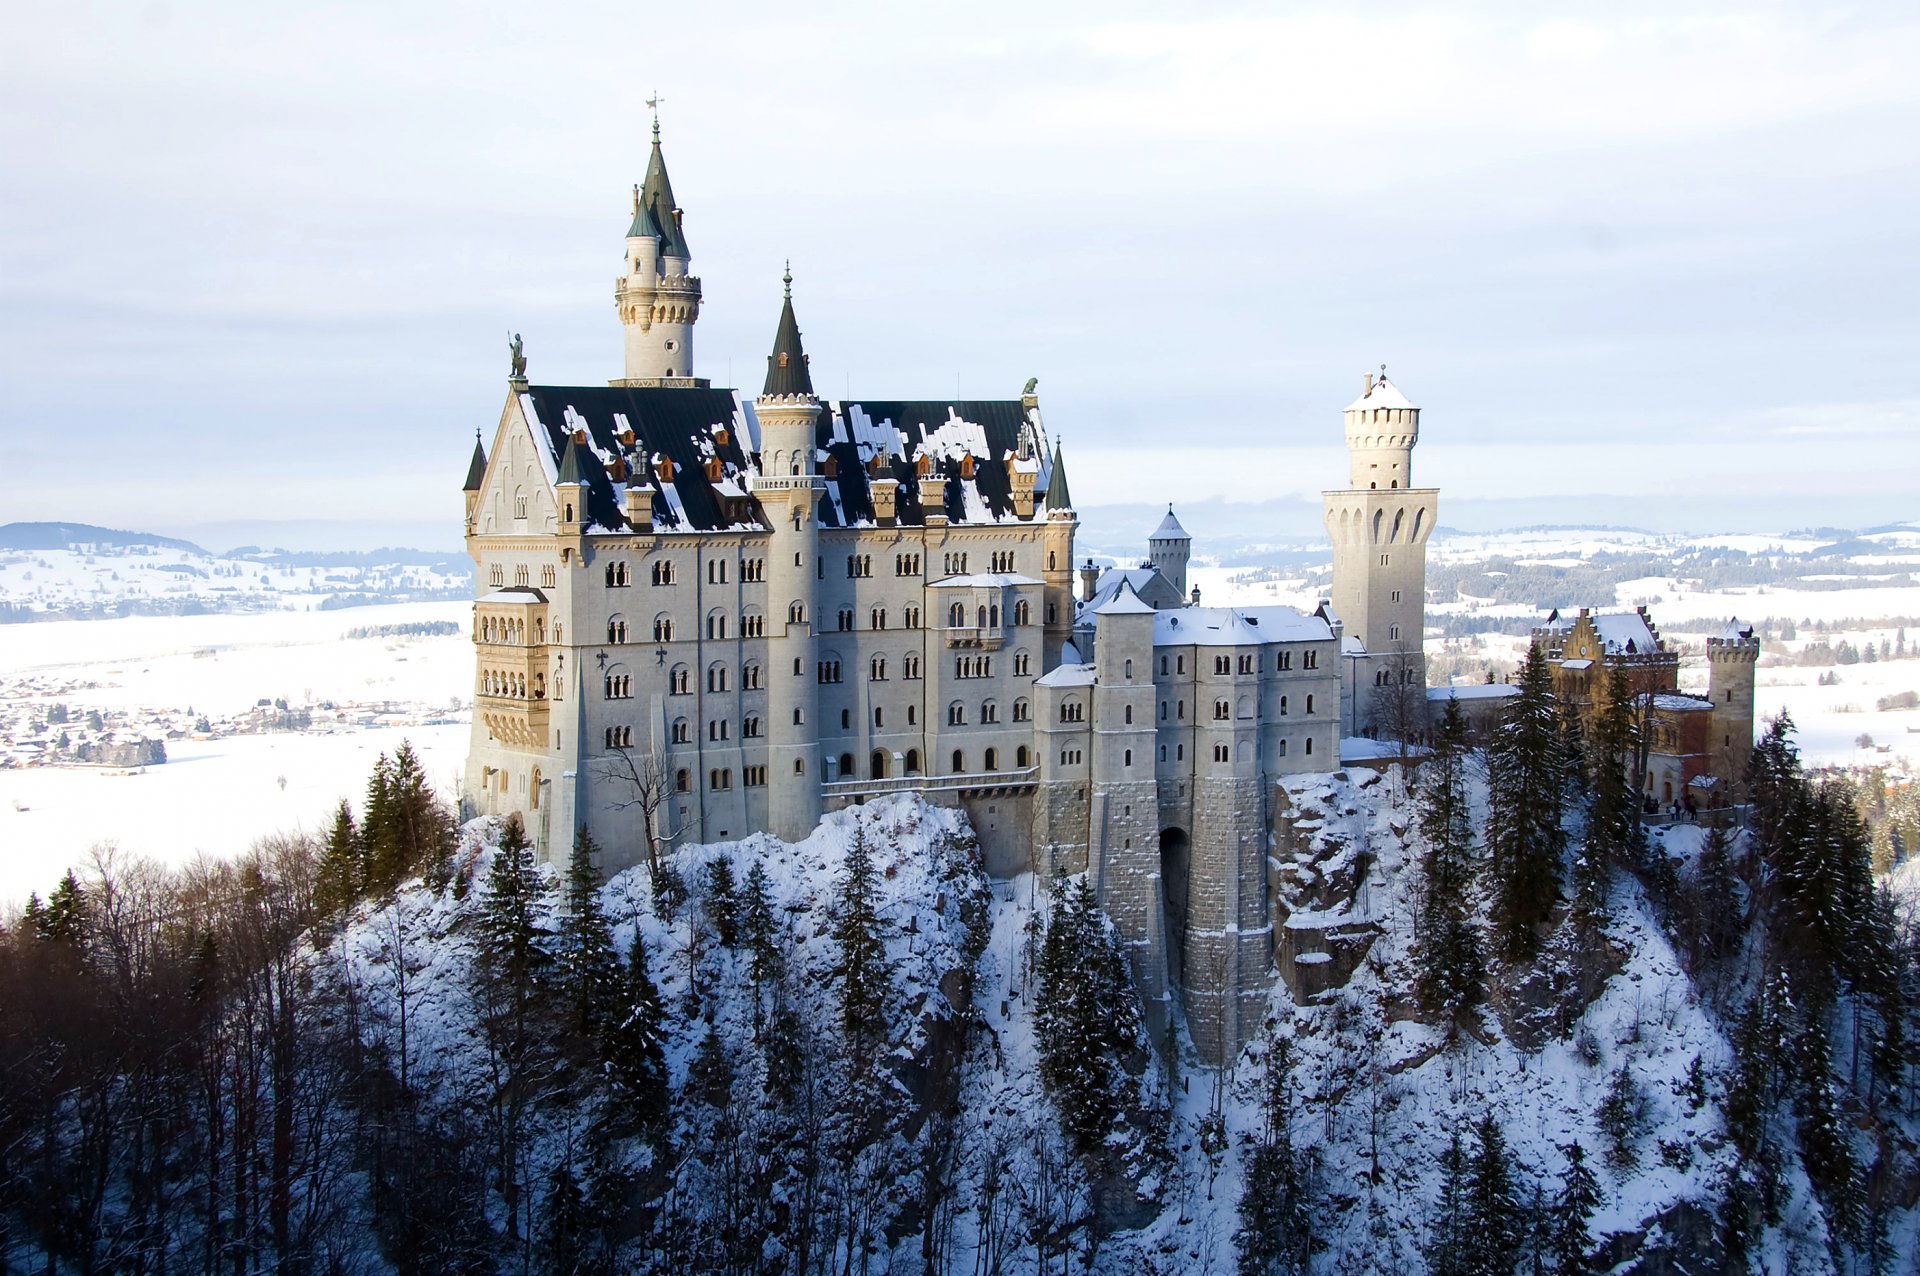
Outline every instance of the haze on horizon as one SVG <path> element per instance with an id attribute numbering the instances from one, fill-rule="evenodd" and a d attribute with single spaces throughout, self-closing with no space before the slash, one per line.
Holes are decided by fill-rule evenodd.
<path id="1" fill-rule="evenodd" d="M 1175 19 L 1148 5 L 971 6 L 964 16 L 915 8 L 677 7 L 669 30 L 628 5 L 351 5 L 307 11 L 228 4 L 28 3 L 14 7 L 0 62 L 0 329 L 12 380 L 0 407 L 0 519 L 70 519 L 223 541 L 301 526 L 281 543 L 453 542 L 470 437 L 498 419 L 510 331 L 523 332 L 535 381 L 596 383 L 618 373 L 619 333 L 609 294 L 658 90 L 667 158 L 705 294 L 695 369 L 718 383 L 758 388 L 786 258 L 821 391 L 877 397 L 1010 396 L 1036 374 L 1049 427 L 1064 437 L 1076 495 L 1088 506 L 1177 501 L 1224 518 L 1237 500 L 1288 533 L 1311 530 L 1319 488 L 1339 480 L 1338 412 L 1381 362 L 1426 410 L 1418 480 L 1444 488 L 1443 525 L 1592 520 L 1707 531 L 1911 518 L 1920 411 L 1914 360 L 1920 245 L 1920 14 L 1899 5 L 1527 6 L 1199 6 Z"/>

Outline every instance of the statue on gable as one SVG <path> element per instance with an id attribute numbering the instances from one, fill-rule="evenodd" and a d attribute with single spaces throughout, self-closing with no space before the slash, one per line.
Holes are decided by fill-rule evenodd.
<path id="1" fill-rule="evenodd" d="M 510 379 L 524 382 L 526 373 L 526 360 L 521 334 L 513 333 L 510 339 Z"/>

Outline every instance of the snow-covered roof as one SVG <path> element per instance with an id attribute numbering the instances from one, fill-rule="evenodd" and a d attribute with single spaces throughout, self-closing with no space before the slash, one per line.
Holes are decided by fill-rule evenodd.
<path id="1" fill-rule="evenodd" d="M 1562 661 L 1562 667 L 1566 669 L 1581 670 L 1591 668 L 1593 660 L 1584 658 L 1576 658 Z"/>
<path id="2" fill-rule="evenodd" d="M 1414 405 L 1391 383 L 1384 372 L 1377 377 L 1372 378 L 1368 392 L 1349 405 L 1347 411 L 1374 409 L 1415 409 Z"/>
<path id="3" fill-rule="evenodd" d="M 1121 615 L 1156 614 L 1154 608 L 1143 600 L 1131 587 L 1126 587 L 1116 590 L 1112 598 L 1093 609 L 1096 616 Z"/>
<path id="4" fill-rule="evenodd" d="M 1067 664 L 1063 663 L 1034 681 L 1037 685 L 1051 687 L 1089 686 L 1095 682 L 1095 670 L 1092 664 L 1077 663 Z"/>
<path id="5" fill-rule="evenodd" d="M 1097 614 L 1099 608 L 1118 594 L 1123 588 L 1128 589 L 1149 602 L 1165 607 L 1180 607 L 1184 602 L 1171 585 L 1153 566 L 1140 566 L 1131 568 L 1109 568 L 1102 572 L 1097 579 L 1093 592 L 1083 605 L 1083 610 L 1089 614 Z"/>
<path id="6" fill-rule="evenodd" d="M 996 588 L 1018 586 L 1038 586 L 1043 584 L 1042 580 L 1015 573 L 977 573 L 949 577 L 931 583 L 930 588 Z"/>
<path id="7" fill-rule="evenodd" d="M 1730 617 L 1718 636 L 1721 641 L 1737 643 L 1750 641 L 1754 632 L 1753 626 L 1744 624 L 1736 617 Z"/>
<path id="8" fill-rule="evenodd" d="M 1290 642 L 1330 641 L 1332 630 L 1320 616 L 1304 614 L 1291 607 L 1277 605 L 1256 608 L 1190 607 L 1156 612 L 1154 639 L 1155 646 L 1235 646 Z"/>
<path id="9" fill-rule="evenodd" d="M 1076 645 L 1071 640 L 1062 644 L 1061 655 L 1061 665 L 1065 665 L 1082 663 L 1082 657 Z"/>
<path id="10" fill-rule="evenodd" d="M 1356 635 L 1343 635 L 1341 643 L 1341 653 L 1346 656 L 1364 656 L 1368 653 L 1363 641 Z"/>
<path id="11" fill-rule="evenodd" d="M 1645 616 L 1636 611 L 1593 614 L 1591 620 L 1595 630 L 1608 652 L 1625 652 L 1630 649 L 1637 654 L 1650 654 L 1659 650 L 1658 642 L 1647 623 Z"/>
<path id="12" fill-rule="evenodd" d="M 1152 539 L 1192 539 L 1173 514 L 1173 507 L 1169 505 L 1168 512 L 1160 524 L 1152 534 Z"/>
<path id="13" fill-rule="evenodd" d="M 1426 696 L 1429 701 L 1444 703 L 1447 699 L 1470 700 L 1489 700 L 1510 698 L 1519 695 L 1521 688 L 1510 684 L 1475 684 L 1447 687 L 1432 687 L 1427 689 Z"/>
<path id="14" fill-rule="evenodd" d="M 1653 699 L 1654 707 L 1660 710 L 1674 712 L 1696 712 L 1711 711 L 1713 707 L 1711 702 L 1705 698 L 1679 693 L 1656 693 Z"/>

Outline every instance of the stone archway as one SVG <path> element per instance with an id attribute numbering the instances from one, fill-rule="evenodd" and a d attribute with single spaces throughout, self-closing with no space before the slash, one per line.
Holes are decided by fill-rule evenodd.
<path id="1" fill-rule="evenodd" d="M 1160 864 L 1164 908 L 1167 931 L 1167 961 L 1169 977 L 1177 984 L 1184 984 L 1183 958 L 1188 917 L 1191 850 L 1190 837 L 1186 831 L 1177 827 L 1164 829 L 1160 832 Z"/>

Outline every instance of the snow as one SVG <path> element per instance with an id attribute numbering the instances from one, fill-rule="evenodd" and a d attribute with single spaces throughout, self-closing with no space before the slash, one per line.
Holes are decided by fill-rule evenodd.
<path id="1" fill-rule="evenodd" d="M 1179 645 L 1256 645 L 1280 642 L 1331 641 L 1332 629 L 1320 616 L 1304 614 L 1288 606 L 1245 607 L 1188 607 L 1156 613 L 1154 641 L 1156 646 Z"/>

